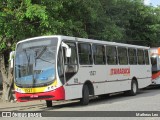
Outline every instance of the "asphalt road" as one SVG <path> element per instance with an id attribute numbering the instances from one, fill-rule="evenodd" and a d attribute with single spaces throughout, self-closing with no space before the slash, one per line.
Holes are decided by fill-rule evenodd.
<path id="1" fill-rule="evenodd" d="M 31 111 L 33 112 L 40 111 L 46 115 L 48 111 L 53 111 L 48 113 L 52 114 L 50 113 L 55 113 L 58 111 L 72 111 L 70 112 L 76 111 L 86 111 L 87 114 L 91 114 L 94 116 L 99 115 L 98 112 L 88 113 L 88 111 L 109 111 L 107 112 L 115 111 L 160 111 L 160 87 L 149 87 L 149 88 L 141 90 L 140 91 L 136 96 L 127 96 L 121 93 L 115 95 L 107 96 L 103 98 L 97 97 L 93 99 L 91 99 L 89 105 L 85 106 L 81 106 L 79 103 L 79 101 L 65 101 L 53 102 L 53 107 L 49 108 L 47 108 L 44 101 L 29 102 L 17 103 L 0 103 L 0 111 L 16 111 L 20 112 L 25 111 Z M 159 116 L 158 114 L 159 117 L 140 117 L 140 119 L 147 120 L 156 120 L 160 119 L 160 112 L 158 112 Z M 123 120 L 130 119 L 128 120 L 135 119 L 139 119 L 139 117 L 135 117 L 137 116 L 133 117 L 127 117 L 121 118 L 123 117 L 118 117 L 118 119 Z M 93 119 L 91 120 L 98 119 L 103 119 L 105 118 L 98 116 L 100 117 L 94 117 L 92 118 L 88 117 L 86 118 L 85 116 L 85 119 Z M 77 118 L 76 116 L 76 119 L 81 119 L 82 120 L 84 118 L 82 113 L 82 118 L 81 115 L 77 115 L 80 116 Z M 75 119 L 74 117 L 66 117 L 65 120 Z M 117 116 L 116 118 L 112 117 L 108 118 L 109 119 L 117 120 Z M 57 116 L 56 120 L 60 120 L 64 118 L 58 117 Z M 49 119 L 44 117 L 40 119 Z M 60 112 L 57 114 L 61 114 L 64 112 Z M 39 118 L 34 118 L 37 120 L 39 120 Z M 77 114 L 79 112 L 75 113 Z M 111 113 L 114 114 L 114 112 Z M 156 113 L 154 112 L 153 112 L 154 114 Z M 17 120 L 17 119 L 18 118 L 14 119 Z M 128 114 L 127 112 L 125 113 Z"/>

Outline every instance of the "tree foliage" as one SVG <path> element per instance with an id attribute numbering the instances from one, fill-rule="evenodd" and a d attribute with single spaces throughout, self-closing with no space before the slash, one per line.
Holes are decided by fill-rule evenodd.
<path id="1" fill-rule="evenodd" d="M 80 37 L 111 41 L 142 45 L 151 47 L 160 46 L 159 38 L 160 36 L 160 7 L 146 6 L 139 0 L 1 0 L 0 3 L 0 56 L 5 59 L 5 65 L 7 62 L 9 50 L 10 51 L 14 49 L 17 42 L 24 39 L 37 36 L 58 34 L 65 35 Z M 2 73 L 6 73 L 2 71 L 4 69 L 0 69 Z"/>
<path id="2" fill-rule="evenodd" d="M 96 39 L 101 39 L 111 41 L 123 42 L 127 43 L 151 46 L 157 45 L 158 41 L 159 33 L 159 25 L 160 19 L 159 15 L 160 9 L 159 7 L 155 8 L 151 6 L 146 6 L 138 0 L 75 0 L 39 0 L 2 0 L 0 3 L 0 40 L 0 48 L 1 52 L 9 49 L 10 48 L 14 49 L 16 42 L 23 39 L 36 36 L 58 34 L 89 38 Z"/>

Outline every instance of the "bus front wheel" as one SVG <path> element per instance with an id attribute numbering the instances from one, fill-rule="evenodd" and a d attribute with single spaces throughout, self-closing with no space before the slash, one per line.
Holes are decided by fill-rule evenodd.
<path id="1" fill-rule="evenodd" d="M 82 93 L 82 98 L 80 99 L 80 103 L 83 105 L 88 105 L 89 101 L 89 89 L 87 85 L 84 85 Z"/>
<path id="2" fill-rule="evenodd" d="M 50 100 L 46 100 L 46 106 L 48 107 L 52 107 L 52 101 Z"/>

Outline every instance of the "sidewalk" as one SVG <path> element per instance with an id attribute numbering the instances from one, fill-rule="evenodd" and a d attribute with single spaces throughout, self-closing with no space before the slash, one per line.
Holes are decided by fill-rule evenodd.
<path id="1" fill-rule="evenodd" d="M 38 110 L 39 107 L 46 107 L 46 105 L 45 101 L 41 101 L 39 100 L 35 101 L 23 102 L 11 101 L 13 102 L 5 102 L 0 99 L 0 111 L 27 111 L 34 110 L 32 111 L 36 110 L 34 111 Z M 2 94 L 2 90 L 0 90 L 0 98 Z M 13 93 L 14 95 L 14 91 L 12 91 Z"/>
<path id="2" fill-rule="evenodd" d="M 38 108 L 44 108 L 45 110 L 46 106 L 45 101 L 41 101 L 39 100 L 35 101 L 23 102 L 3 102 L 1 99 L 0 102 L 0 111 L 36 111 L 40 109 Z"/>

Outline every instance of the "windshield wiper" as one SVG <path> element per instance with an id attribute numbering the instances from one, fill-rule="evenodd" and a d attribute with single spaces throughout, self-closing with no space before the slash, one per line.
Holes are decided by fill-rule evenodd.
<path id="1" fill-rule="evenodd" d="M 53 64 L 55 63 L 53 62 L 51 62 L 47 60 L 41 59 L 43 58 L 38 58 L 41 60 L 45 62 L 47 62 Z"/>
<path id="2" fill-rule="evenodd" d="M 44 46 L 38 56 L 37 55 L 35 59 L 39 59 L 44 53 L 47 49 L 47 48 L 48 47 Z"/>
<path id="3" fill-rule="evenodd" d="M 36 60 L 39 59 L 45 62 L 47 62 L 53 64 L 53 63 L 47 60 L 41 58 L 42 55 L 46 52 L 47 48 L 48 47 L 44 46 L 38 56 L 36 56 L 35 61 L 35 67 L 36 65 Z"/>

